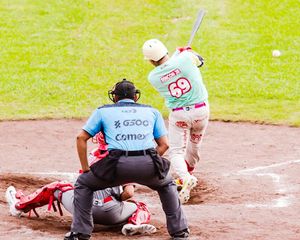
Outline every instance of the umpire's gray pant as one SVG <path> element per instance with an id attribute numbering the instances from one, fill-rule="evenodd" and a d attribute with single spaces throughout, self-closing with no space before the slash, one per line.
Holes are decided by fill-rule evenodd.
<path id="1" fill-rule="evenodd" d="M 168 233 L 172 235 L 177 232 L 188 228 L 187 221 L 180 204 L 178 196 L 177 188 L 170 174 L 165 179 L 159 179 L 156 174 L 153 162 L 149 155 L 143 156 L 121 156 L 116 167 L 116 173 L 114 181 L 110 182 L 103 181 L 95 176 L 91 171 L 80 175 L 75 183 L 74 198 L 74 208 L 73 221 L 71 227 L 71 232 L 78 232 L 91 235 L 94 228 L 92 214 L 93 192 L 97 190 L 120 185 L 131 182 L 145 185 L 158 192 L 164 213 L 165 211 Z"/>

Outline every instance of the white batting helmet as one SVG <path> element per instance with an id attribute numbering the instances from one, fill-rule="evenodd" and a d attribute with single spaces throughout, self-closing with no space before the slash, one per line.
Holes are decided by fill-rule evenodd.
<path id="1" fill-rule="evenodd" d="M 144 58 L 148 60 L 158 61 L 166 55 L 168 54 L 168 50 L 167 49 L 163 43 L 157 39 L 150 39 L 145 42 L 143 46 L 143 50 Z"/>

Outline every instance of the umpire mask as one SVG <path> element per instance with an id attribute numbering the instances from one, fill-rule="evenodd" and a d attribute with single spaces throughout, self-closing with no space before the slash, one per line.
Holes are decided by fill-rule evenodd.
<path id="1" fill-rule="evenodd" d="M 108 93 L 109 99 L 115 103 L 116 102 L 116 95 L 118 99 L 118 100 L 127 99 L 131 99 L 135 101 L 136 102 L 140 98 L 141 92 L 137 89 L 135 87 L 133 83 L 125 79 L 124 79 L 121 81 L 116 83 L 112 90 L 109 90 Z"/>

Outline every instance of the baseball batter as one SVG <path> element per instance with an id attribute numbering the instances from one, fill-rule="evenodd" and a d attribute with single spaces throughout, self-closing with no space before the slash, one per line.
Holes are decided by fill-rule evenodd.
<path id="1" fill-rule="evenodd" d="M 208 94 L 199 69 L 204 63 L 203 58 L 188 47 L 178 48 L 170 58 L 167 49 L 163 43 L 156 39 L 150 39 L 143 44 L 143 52 L 144 56 L 155 68 L 149 73 L 148 78 L 153 87 L 164 97 L 166 105 L 170 110 L 169 121 L 169 139 L 170 143 L 169 156 L 174 170 L 181 180 L 182 186 L 179 196 L 182 203 L 186 203 L 190 197 L 190 190 L 197 185 L 197 180 L 192 174 L 193 170 L 200 159 L 200 145 L 204 134 L 208 124 L 209 116 Z"/>

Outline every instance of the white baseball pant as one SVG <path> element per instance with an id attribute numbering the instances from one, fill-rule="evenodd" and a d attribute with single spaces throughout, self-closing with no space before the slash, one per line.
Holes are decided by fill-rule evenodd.
<path id="1" fill-rule="evenodd" d="M 181 110 L 171 111 L 169 118 L 169 158 L 171 162 L 171 166 L 175 173 L 181 178 L 185 178 L 189 174 L 186 162 L 193 168 L 200 160 L 200 148 L 203 137 L 205 132 L 208 125 L 209 117 L 209 105 L 206 101 L 204 106 L 197 108 L 193 105 L 188 107 L 185 107 Z"/>

